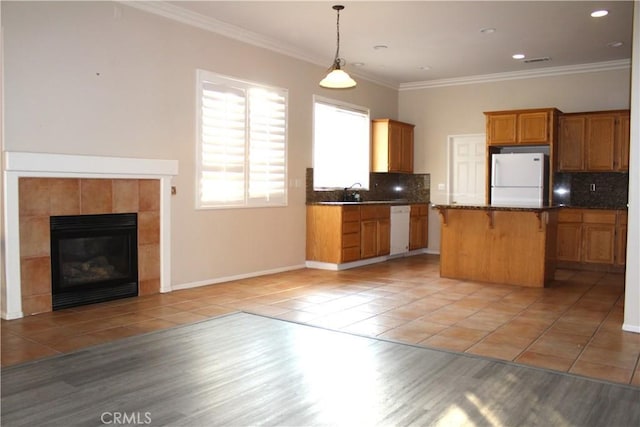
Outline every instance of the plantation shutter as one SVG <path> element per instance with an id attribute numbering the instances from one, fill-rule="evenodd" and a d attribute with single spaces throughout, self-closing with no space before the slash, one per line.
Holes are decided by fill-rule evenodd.
<path id="1" fill-rule="evenodd" d="M 197 202 L 198 208 L 286 205 L 286 139 L 287 95 L 285 90 L 267 88 L 225 78 L 201 70 L 198 74 L 200 93 L 198 185 L 199 195 Z"/>
<path id="2" fill-rule="evenodd" d="M 254 88 L 249 90 L 249 141 L 249 203 L 275 201 L 284 202 L 286 183 L 285 163 L 286 159 L 285 139 L 286 133 L 286 99 L 283 94 L 262 89 Z"/>
<path id="3" fill-rule="evenodd" d="M 202 148 L 201 165 L 202 169 L 201 178 L 201 202 L 205 204 L 235 204 L 244 202 L 245 174 L 245 139 L 246 105 L 244 91 L 240 89 L 235 89 L 204 82 L 202 96 Z"/>

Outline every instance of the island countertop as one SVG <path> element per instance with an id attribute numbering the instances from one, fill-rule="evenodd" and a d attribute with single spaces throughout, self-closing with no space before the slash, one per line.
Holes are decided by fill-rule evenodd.
<path id="1" fill-rule="evenodd" d="M 432 207 L 439 209 L 473 210 L 496 211 L 502 211 L 517 212 L 521 211 L 526 212 L 541 212 L 558 209 L 564 207 L 559 205 L 554 206 L 536 207 L 509 206 L 481 205 L 472 205 L 450 204 L 433 204 Z"/>

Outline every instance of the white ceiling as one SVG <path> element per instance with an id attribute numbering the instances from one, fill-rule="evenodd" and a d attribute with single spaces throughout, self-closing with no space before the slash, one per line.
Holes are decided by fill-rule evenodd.
<path id="1" fill-rule="evenodd" d="M 347 62 L 345 70 L 355 75 L 396 87 L 499 73 L 529 72 L 548 68 L 561 69 L 595 63 L 616 66 L 628 62 L 631 56 L 633 1 L 343 1 L 185 1 L 153 2 L 155 8 L 162 8 L 164 16 L 174 15 L 183 20 L 220 33 L 329 67 L 334 57 L 336 45 L 336 13 L 331 6 L 342 3 L 346 7 L 340 14 L 340 54 Z M 511 57 L 515 53 L 523 53 L 529 58 L 550 57 L 549 61 L 526 64 Z M 609 15 L 602 18 L 591 18 L 590 13 L 597 9 L 608 9 Z M 482 28 L 495 28 L 494 33 L 481 33 Z M 623 42 L 622 46 L 615 48 L 607 45 L 613 42 Z M 374 49 L 375 45 L 386 45 L 387 49 Z"/>

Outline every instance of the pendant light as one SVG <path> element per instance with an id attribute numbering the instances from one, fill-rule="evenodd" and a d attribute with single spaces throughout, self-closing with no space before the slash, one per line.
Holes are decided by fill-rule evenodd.
<path id="1" fill-rule="evenodd" d="M 326 77 L 319 83 L 320 87 L 335 89 L 341 89 L 355 87 L 357 83 L 346 72 L 341 69 L 341 64 L 342 66 L 345 60 L 339 57 L 340 40 L 339 21 L 340 11 L 344 9 L 344 5 L 335 5 L 332 7 L 337 13 L 337 47 L 333 65 L 328 69 L 330 70 Z"/>

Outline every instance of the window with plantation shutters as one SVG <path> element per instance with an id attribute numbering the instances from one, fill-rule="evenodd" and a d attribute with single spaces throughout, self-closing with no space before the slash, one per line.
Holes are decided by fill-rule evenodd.
<path id="1" fill-rule="evenodd" d="M 278 206 L 286 205 L 287 199 L 286 172 L 287 116 L 287 90 L 231 79 L 198 69 L 198 139 L 197 208 Z"/>

